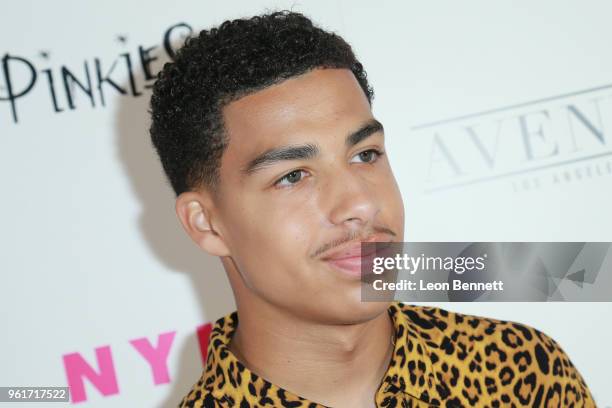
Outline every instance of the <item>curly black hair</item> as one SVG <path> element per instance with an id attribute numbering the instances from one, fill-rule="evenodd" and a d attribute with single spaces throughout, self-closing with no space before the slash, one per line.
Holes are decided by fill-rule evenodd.
<path id="1" fill-rule="evenodd" d="M 222 108 L 230 102 L 294 76 L 298 76 L 316 68 L 346 68 L 352 71 L 371 105 L 374 94 L 362 65 L 356 58 L 350 45 L 335 33 L 326 31 L 314 25 L 312 21 L 301 13 L 284 10 L 243 19 L 229 20 L 212 29 L 199 31 L 199 35 L 188 38 L 176 54 L 173 62 L 166 63 L 157 76 L 150 103 L 151 124 L 150 131 L 152 142 L 159 156 L 165 172 L 176 195 L 206 186 L 214 190 L 219 180 L 220 160 L 228 141 L 223 124 Z"/>

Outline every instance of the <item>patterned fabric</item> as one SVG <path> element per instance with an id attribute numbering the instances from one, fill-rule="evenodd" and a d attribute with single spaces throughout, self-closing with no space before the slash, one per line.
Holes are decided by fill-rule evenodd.
<path id="1" fill-rule="evenodd" d="M 554 340 L 534 328 L 518 323 L 450 312 L 437 307 L 409 305 L 395 302 L 387 309 L 395 328 L 395 341 L 392 359 L 375 397 L 376 407 L 407 407 L 422 408 L 434 406 L 447 407 L 596 407 L 592 397 L 583 379 L 566 354 Z M 206 367 L 199 381 L 180 403 L 179 407 L 296 407 L 320 408 L 325 407 L 272 384 L 248 369 L 227 348 L 238 323 L 237 311 L 217 320 L 211 333 Z"/>

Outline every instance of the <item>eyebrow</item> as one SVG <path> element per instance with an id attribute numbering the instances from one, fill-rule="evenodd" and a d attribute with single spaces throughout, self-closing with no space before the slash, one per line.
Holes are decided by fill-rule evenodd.
<path id="1" fill-rule="evenodd" d="M 317 144 L 308 143 L 303 145 L 285 146 L 270 149 L 260 154 L 249 162 L 247 166 L 242 169 L 242 172 L 248 175 L 252 174 L 263 168 L 282 161 L 293 160 L 305 160 L 314 158 L 319 154 L 320 150 Z M 345 143 L 347 147 L 351 147 L 359 143 L 368 137 L 378 132 L 384 132 L 383 126 L 377 119 L 372 119 L 357 130 L 346 136 Z"/>

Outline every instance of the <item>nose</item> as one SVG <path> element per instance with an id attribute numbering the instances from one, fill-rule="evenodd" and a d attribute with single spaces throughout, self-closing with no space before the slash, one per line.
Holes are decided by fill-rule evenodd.
<path id="1" fill-rule="evenodd" d="M 366 225 L 372 224 L 379 210 L 378 202 L 371 187 L 367 181 L 350 171 L 340 171 L 335 174 L 331 181 L 328 182 L 323 195 L 329 203 L 329 216 L 330 222 L 336 225 L 354 228 L 362 227 Z"/>

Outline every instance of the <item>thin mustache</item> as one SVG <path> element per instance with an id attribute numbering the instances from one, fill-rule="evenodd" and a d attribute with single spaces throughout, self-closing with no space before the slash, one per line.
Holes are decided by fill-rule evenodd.
<path id="1" fill-rule="evenodd" d="M 392 236 L 397 236 L 394 232 L 388 228 L 380 226 L 382 227 L 374 227 L 367 234 L 363 234 L 359 232 L 352 232 L 343 238 L 332 241 L 324 245 L 319 248 L 313 253 L 312 257 L 315 258 L 321 254 L 331 249 L 341 245 L 347 242 L 359 239 L 364 240 L 374 233 L 386 233 Z"/>

